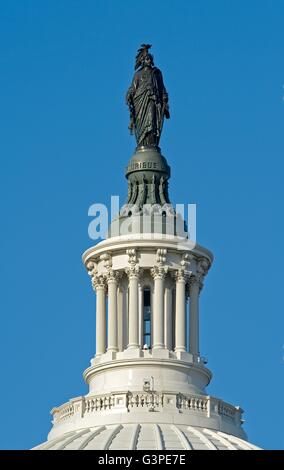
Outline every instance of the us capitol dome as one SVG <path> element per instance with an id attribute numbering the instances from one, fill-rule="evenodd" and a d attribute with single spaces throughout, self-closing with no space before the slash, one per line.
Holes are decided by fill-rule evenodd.
<path id="1" fill-rule="evenodd" d="M 200 352 L 199 341 L 199 299 L 206 276 L 213 262 L 213 255 L 209 250 L 192 241 L 184 220 L 175 210 L 169 199 L 168 188 L 170 168 L 158 145 L 164 118 L 169 118 L 168 98 L 161 71 L 154 66 L 153 57 L 149 52 L 150 46 L 143 44 L 137 53 L 134 79 L 126 95 L 130 111 L 130 129 L 135 135 L 137 147 L 126 169 L 128 184 L 128 201 L 110 225 L 107 238 L 89 249 L 83 255 L 83 260 L 96 295 L 96 352 L 84 374 L 90 392 L 52 409 L 53 425 L 46 442 L 33 449 L 38 450 L 127 450 L 254 450 L 259 448 L 249 442 L 242 426 L 242 409 L 208 394 L 206 388 L 213 377 Z"/>

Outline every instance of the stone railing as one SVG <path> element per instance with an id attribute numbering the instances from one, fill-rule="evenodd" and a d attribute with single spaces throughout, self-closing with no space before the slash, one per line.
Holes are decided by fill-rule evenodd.
<path id="1" fill-rule="evenodd" d="M 113 395 L 106 395 L 102 396 L 97 396 L 90 398 L 85 398 L 85 413 L 91 413 L 96 411 L 107 410 L 112 409 L 115 405 L 115 396 Z"/>
<path id="2" fill-rule="evenodd" d="M 80 397 L 70 400 L 69 402 L 62 405 L 60 407 L 54 408 L 50 411 L 53 417 L 53 423 L 56 427 L 56 425 L 64 423 L 75 416 L 81 415 L 79 416 L 83 417 L 84 413 L 85 403 L 85 397 Z"/>
<path id="3" fill-rule="evenodd" d="M 182 409 L 187 409 L 207 412 L 210 399 L 208 397 L 192 396 L 177 395 L 177 408 Z"/>
<path id="4" fill-rule="evenodd" d="M 129 412 L 132 408 L 136 408 L 140 407 L 143 408 L 154 409 L 159 407 L 163 407 L 163 401 L 164 395 L 160 393 L 152 392 L 141 392 L 136 393 L 128 393 L 127 398 L 127 407 Z"/>
<path id="5" fill-rule="evenodd" d="M 71 402 L 67 402 L 69 403 L 63 405 L 58 408 L 53 408 L 55 409 L 51 410 L 51 414 L 53 415 L 53 420 L 54 424 L 58 422 L 64 422 L 69 419 L 74 415 L 74 406 Z"/>
<path id="6" fill-rule="evenodd" d="M 60 425 L 72 418 L 80 417 L 82 418 L 94 413 L 113 411 L 118 412 L 134 412 L 138 409 L 150 411 L 158 411 L 163 409 L 172 410 L 176 409 L 180 412 L 193 412 L 202 413 L 209 418 L 214 415 L 223 416 L 237 424 L 241 424 L 241 417 L 242 411 L 239 407 L 235 407 L 216 398 L 208 396 L 177 394 L 170 392 L 161 393 L 153 391 L 147 392 L 116 392 L 108 394 L 75 398 L 57 408 L 52 409 L 53 421 L 54 426 Z"/>
<path id="7" fill-rule="evenodd" d="M 242 410 L 241 411 L 239 407 L 235 407 L 222 401 L 219 401 L 218 406 L 218 412 L 219 414 L 231 419 L 234 420 L 237 412 L 240 414 Z"/>

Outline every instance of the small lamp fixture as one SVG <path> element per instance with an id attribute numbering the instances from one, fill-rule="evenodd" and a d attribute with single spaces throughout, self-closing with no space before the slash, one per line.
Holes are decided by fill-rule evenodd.
<path id="1" fill-rule="evenodd" d="M 142 391 L 149 392 L 151 387 L 150 385 L 150 381 L 148 379 L 144 379 L 143 389 L 144 390 Z"/>

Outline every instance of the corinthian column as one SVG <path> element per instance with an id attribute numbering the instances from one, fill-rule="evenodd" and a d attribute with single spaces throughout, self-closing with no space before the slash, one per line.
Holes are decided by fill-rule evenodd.
<path id="1" fill-rule="evenodd" d="M 191 276 L 189 282 L 190 308 L 190 346 L 189 351 L 193 354 L 194 358 L 198 357 L 200 355 L 199 346 L 199 295 L 203 285 L 203 280 L 207 273 L 210 266 L 209 260 L 205 258 L 198 259 L 197 266 L 196 275 Z"/>
<path id="2" fill-rule="evenodd" d="M 165 287 L 164 312 L 165 310 L 165 346 L 170 352 L 173 348 L 173 332 L 172 315 L 173 307 L 172 294 L 172 290 L 171 286 L 167 285 Z"/>
<path id="3" fill-rule="evenodd" d="M 139 268 L 137 264 L 136 266 L 132 266 L 126 270 L 129 280 L 129 332 L 128 339 L 129 337 L 128 349 L 134 349 L 139 348 L 139 315 L 138 294 L 138 290 Z"/>
<path id="4" fill-rule="evenodd" d="M 166 268 L 161 266 L 154 266 L 151 272 L 154 279 L 154 299 L 153 322 L 153 349 L 159 349 L 165 347 L 164 333 L 164 281 L 166 272 Z"/>
<path id="5" fill-rule="evenodd" d="M 143 341 L 144 337 L 143 332 L 144 328 L 144 290 L 143 285 L 140 284 L 138 288 L 138 292 L 139 312 L 139 344 L 142 348 L 144 346 Z"/>
<path id="6" fill-rule="evenodd" d="M 118 347 L 119 351 L 123 351 L 126 347 L 126 314 L 127 310 L 126 299 L 126 290 L 124 285 L 120 285 L 118 288 L 117 293 L 117 307 L 118 329 Z"/>
<path id="7" fill-rule="evenodd" d="M 106 286 L 104 277 L 95 275 L 93 278 L 93 285 L 96 292 L 96 356 L 100 356 L 106 352 L 106 295 Z"/>
<path id="8" fill-rule="evenodd" d="M 186 325 L 186 314 L 185 301 L 186 303 L 185 294 L 185 282 L 186 282 L 184 270 L 180 268 L 176 274 L 176 307 L 175 330 L 175 352 L 182 352 L 186 351 L 186 331 L 185 333 Z"/>
<path id="9" fill-rule="evenodd" d="M 107 276 L 108 290 L 108 347 L 108 351 L 118 351 L 118 342 L 117 319 L 117 273 L 110 269 Z"/>
<path id="10" fill-rule="evenodd" d="M 190 320 L 189 331 L 190 335 L 189 350 L 191 354 L 195 357 L 199 356 L 199 301 L 200 283 L 199 279 L 195 276 L 191 276 L 189 282 L 190 307 Z"/>

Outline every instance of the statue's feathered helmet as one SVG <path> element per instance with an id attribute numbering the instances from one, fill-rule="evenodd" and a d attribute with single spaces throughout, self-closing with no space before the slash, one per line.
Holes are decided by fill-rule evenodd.
<path id="1" fill-rule="evenodd" d="M 142 44 L 138 51 L 136 56 L 135 69 L 136 70 L 142 66 L 146 58 L 150 58 L 151 63 L 152 67 L 154 64 L 153 55 L 149 53 L 149 49 L 151 48 L 151 45 L 147 44 Z"/>

